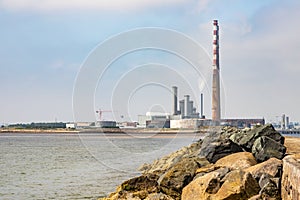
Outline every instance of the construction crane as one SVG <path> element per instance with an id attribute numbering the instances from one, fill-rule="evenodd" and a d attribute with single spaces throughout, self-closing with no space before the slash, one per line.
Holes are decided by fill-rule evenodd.
<path id="1" fill-rule="evenodd" d="M 95 112 L 99 114 L 99 121 L 103 120 L 102 119 L 102 114 L 105 112 L 114 112 L 110 110 L 102 110 L 100 109 Z"/>

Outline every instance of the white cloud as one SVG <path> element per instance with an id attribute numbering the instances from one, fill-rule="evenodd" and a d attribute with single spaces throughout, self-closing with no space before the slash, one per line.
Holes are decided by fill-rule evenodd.
<path id="1" fill-rule="evenodd" d="M 126 10 L 137 10 L 152 7 L 173 5 L 182 4 L 188 2 L 185 0 L 163 0 L 165 1 L 157 0 L 0 0 L 0 6 L 5 9 L 17 11 L 39 11 L 43 12 L 52 11 L 80 10 L 121 10 L 119 11 Z M 208 0 L 199 0 L 205 2 Z"/>

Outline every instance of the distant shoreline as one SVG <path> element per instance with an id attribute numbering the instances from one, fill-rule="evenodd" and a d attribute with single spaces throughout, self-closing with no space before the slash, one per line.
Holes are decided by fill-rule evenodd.
<path id="1" fill-rule="evenodd" d="M 27 134 L 25 133 L 40 134 L 74 134 L 95 133 L 109 133 L 124 134 L 128 133 L 135 134 L 179 134 L 177 133 L 184 134 L 198 133 L 202 134 L 206 133 L 208 129 L 207 128 L 195 129 L 143 129 L 145 128 L 139 129 L 135 129 L 109 128 L 87 129 L 82 129 L 78 130 L 72 129 L 19 129 L 4 128 L 0 129 L 0 134 L 5 133 L 12 133 L 10 134 L 18 133 L 22 133 Z"/>

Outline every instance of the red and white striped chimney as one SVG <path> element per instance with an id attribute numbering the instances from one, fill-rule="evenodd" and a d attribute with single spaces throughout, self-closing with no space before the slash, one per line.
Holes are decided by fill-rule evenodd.
<path id="1" fill-rule="evenodd" d="M 221 119 L 220 97 L 220 88 L 219 61 L 219 29 L 218 22 L 219 21 L 215 20 L 213 22 L 213 74 L 212 93 L 212 120 L 218 125 Z"/>
<path id="2" fill-rule="evenodd" d="M 214 20 L 213 23 L 213 67 L 219 70 L 219 31 L 218 20 Z"/>

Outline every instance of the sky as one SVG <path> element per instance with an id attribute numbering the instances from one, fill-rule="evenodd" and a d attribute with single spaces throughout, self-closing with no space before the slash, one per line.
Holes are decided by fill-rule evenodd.
<path id="1" fill-rule="evenodd" d="M 106 41 L 127 31 L 151 27 L 174 31 L 183 34 L 197 42 L 210 59 L 212 58 L 212 20 L 218 19 L 220 27 L 220 63 L 222 83 L 222 118 L 264 118 L 268 121 L 277 121 L 282 114 L 289 116 L 291 121 L 300 121 L 300 80 L 299 76 L 300 72 L 300 28 L 298 19 L 300 19 L 300 2 L 296 0 L 256 0 L 252 1 L 242 0 L 150 0 L 63 0 L 0 0 L 0 91 L 0 124 L 11 123 L 70 121 L 79 120 L 74 118 L 74 101 L 73 93 L 83 68 L 97 48 Z M 138 115 L 150 111 L 172 112 L 172 102 L 171 87 L 176 84 L 179 88 L 179 99 L 182 99 L 184 94 L 190 94 L 198 109 L 199 96 L 198 89 L 204 92 L 204 112 L 207 117 L 211 117 L 210 81 L 211 65 L 204 69 L 202 83 L 206 81 L 206 87 L 199 86 L 199 77 L 193 72 L 193 68 L 178 56 L 171 53 L 154 49 L 144 49 L 121 56 L 112 63 L 102 76 L 98 77 L 96 85 L 90 86 L 95 91 L 92 117 L 81 117 L 80 121 L 92 121 L 98 119 L 95 110 L 99 109 L 106 110 L 102 117 L 108 119 L 115 117 L 125 120 L 136 120 Z M 129 45 L 125 40 L 117 44 L 122 47 Z M 113 45 L 107 53 L 116 49 Z M 105 55 L 99 54 L 98 59 Z"/>

